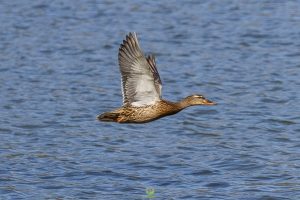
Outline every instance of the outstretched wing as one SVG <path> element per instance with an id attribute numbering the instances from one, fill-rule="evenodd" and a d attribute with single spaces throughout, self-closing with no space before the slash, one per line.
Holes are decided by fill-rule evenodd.
<path id="1" fill-rule="evenodd" d="M 146 59 L 139 45 L 137 37 L 135 33 L 129 33 L 126 38 L 123 42 L 120 47 L 118 56 L 120 69 L 121 73 L 122 83 L 123 103 L 126 107 L 128 105 L 137 106 L 141 106 L 154 104 L 156 101 L 160 100 L 161 92 L 161 82 L 156 68 L 155 63 L 154 57 L 151 56 Z"/>

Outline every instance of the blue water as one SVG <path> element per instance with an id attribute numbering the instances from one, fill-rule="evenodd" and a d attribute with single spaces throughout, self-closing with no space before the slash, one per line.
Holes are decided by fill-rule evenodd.
<path id="1" fill-rule="evenodd" d="M 3 0 L 0 6 L 0 199 L 103 199 L 107 200 L 136 199 L 221 199 L 273 200 L 300 199 L 300 1 L 234 0 L 219 1 L 215 0 L 189 1 L 73 1 L 69 0 L 41 1 L 13 1 Z M 204 94 L 208 98 L 217 102 L 218 106 L 204 107 L 191 107 L 175 115 L 146 124 L 125 124 L 101 123 L 96 120 L 97 114 L 119 107 L 122 103 L 117 56 L 119 45 L 129 31 L 137 31 L 144 53 L 155 53 L 163 85 L 163 98 L 175 101 L 194 93 Z M 154 188 L 154 197 L 145 191 Z"/>

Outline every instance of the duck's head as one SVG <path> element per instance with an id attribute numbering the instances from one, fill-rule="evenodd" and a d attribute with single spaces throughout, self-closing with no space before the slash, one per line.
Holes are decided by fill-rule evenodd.
<path id="1" fill-rule="evenodd" d="M 198 94 L 193 94 L 195 95 L 191 95 L 185 98 L 184 100 L 188 102 L 189 105 L 216 105 L 216 103 L 207 99 L 202 95 Z"/>

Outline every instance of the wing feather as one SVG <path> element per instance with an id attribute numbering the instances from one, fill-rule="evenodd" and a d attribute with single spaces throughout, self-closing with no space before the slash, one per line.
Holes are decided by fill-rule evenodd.
<path id="1" fill-rule="evenodd" d="M 161 79 L 156 66 L 156 63 L 154 55 L 149 55 L 147 58 L 147 60 L 150 66 L 150 69 L 152 73 L 154 78 L 155 84 L 156 89 L 160 96 L 161 98 L 161 94 L 162 84 Z"/>

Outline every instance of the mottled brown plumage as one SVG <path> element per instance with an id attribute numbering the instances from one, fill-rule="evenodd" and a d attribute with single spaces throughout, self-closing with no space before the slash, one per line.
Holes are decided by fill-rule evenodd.
<path id="1" fill-rule="evenodd" d="M 161 80 L 156 65 L 155 58 L 152 54 L 146 58 L 143 53 L 139 45 L 137 37 L 135 33 L 129 33 L 121 45 L 119 51 L 119 62 L 122 80 L 123 106 L 115 110 L 98 115 L 97 119 L 101 121 L 125 123 L 142 123 L 149 122 L 168 115 L 173 115 L 187 107 L 197 105 L 214 105 L 215 103 L 207 99 L 201 95 L 191 95 L 178 102 L 172 102 L 161 99 Z"/>
<path id="2" fill-rule="evenodd" d="M 157 101 L 154 105 L 148 105 L 141 107 L 124 106 L 120 108 L 113 111 L 104 113 L 98 116 L 99 121 L 109 121 L 123 123 L 144 123 L 152 121 L 160 118 L 166 116 L 175 114 L 187 107 L 197 105 L 213 105 L 216 104 L 206 99 L 200 95 L 193 95 L 187 97 L 179 102 L 172 102 L 164 100 Z"/>

